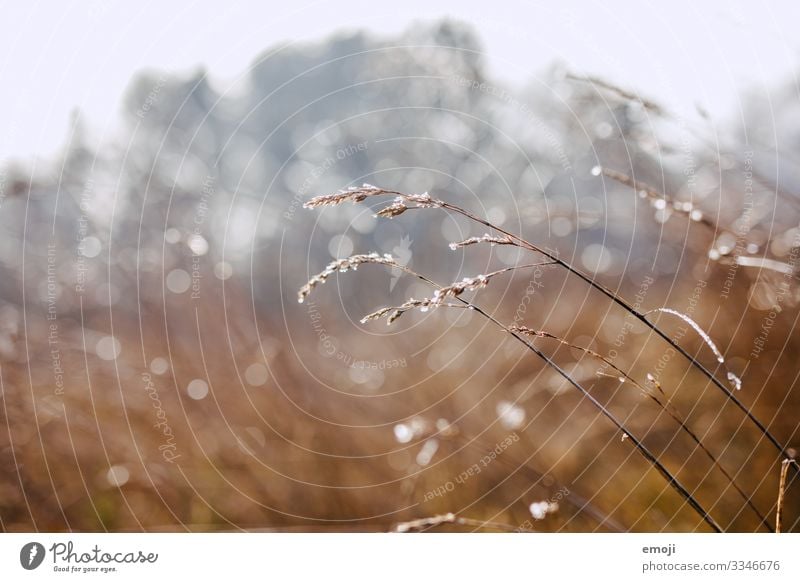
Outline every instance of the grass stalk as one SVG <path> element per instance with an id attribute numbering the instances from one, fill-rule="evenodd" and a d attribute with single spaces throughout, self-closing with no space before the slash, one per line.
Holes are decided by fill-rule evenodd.
<path id="1" fill-rule="evenodd" d="M 310 208 L 341 203 L 345 201 L 360 202 L 368 198 L 378 196 L 396 196 L 393 204 L 379 211 L 376 215 L 392 218 L 412 209 L 438 208 L 461 215 L 474 222 L 503 235 L 510 241 L 501 244 L 511 244 L 542 255 L 554 264 L 562 268 L 605 296 L 651 330 L 687 360 L 733 403 L 785 459 L 792 458 L 786 449 L 767 428 L 735 395 L 715 374 L 694 357 L 641 312 L 623 298 L 561 258 L 554 252 L 539 246 L 458 206 L 445 201 L 432 198 L 426 193 L 421 195 L 411 194 L 365 185 L 360 188 L 353 188 L 331 195 L 319 196 L 307 202 L 304 206 Z M 794 470 L 799 471 L 795 463 Z"/>
<path id="2" fill-rule="evenodd" d="M 677 492 L 692 509 L 716 532 L 723 532 L 721 527 L 691 493 L 637 437 L 625 427 L 623 423 L 606 407 L 601 403 L 583 386 L 573 378 L 551 358 L 532 343 L 528 341 L 519 333 L 514 331 L 478 306 L 456 295 L 455 299 L 465 307 L 481 315 L 503 331 L 509 334 L 525 346 L 571 385 L 620 431 L 625 435 L 625 440 L 631 443 L 636 451 L 662 476 L 670 487 Z M 431 305 L 432 300 L 410 300 L 403 305 L 391 308 L 384 308 L 365 317 L 364 320 L 376 319 L 387 315 L 391 323 L 405 311 L 421 306 L 426 307 Z M 391 262 L 391 258 L 385 257 L 373 263 L 393 267 L 397 267 L 440 289 L 446 289 L 430 279 L 410 269 Z M 305 290 L 309 285 L 305 285 L 298 294 L 301 302 L 308 294 Z M 331 264 L 324 272 L 330 272 L 334 264 Z M 455 306 L 455 304 L 439 304 L 444 307 Z M 369 264 L 370 261 L 359 261 L 359 264 Z M 360 258 L 372 255 L 354 255 Z M 319 276 L 312 277 L 312 281 L 317 280 Z M 336 264 L 343 264 L 340 260 Z"/>

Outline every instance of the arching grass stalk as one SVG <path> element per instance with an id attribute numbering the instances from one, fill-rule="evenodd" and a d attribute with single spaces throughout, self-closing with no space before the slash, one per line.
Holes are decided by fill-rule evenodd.
<path id="1" fill-rule="evenodd" d="M 647 386 L 643 385 L 617 366 L 608 358 L 592 350 L 576 345 L 550 333 L 537 330 L 533 330 L 523 326 L 511 326 L 512 330 L 526 336 L 552 339 L 570 348 L 578 350 L 606 364 L 618 374 L 617 379 L 621 382 L 628 382 L 640 390 L 642 394 L 655 403 L 675 421 L 683 432 L 687 434 L 720 471 L 739 494 L 745 502 L 759 518 L 763 526 L 770 532 L 774 531 L 772 526 L 765 516 L 753 503 L 750 496 L 746 494 L 736 482 L 734 478 L 722 465 L 716 457 L 701 441 L 695 432 L 687 425 L 686 421 L 672 404 L 659 383 L 655 378 L 648 374 Z M 616 377 L 608 374 L 601 374 L 607 376 Z"/>
<path id="2" fill-rule="evenodd" d="M 579 279 L 611 300 L 655 333 L 671 347 L 679 353 L 712 382 L 754 425 L 780 453 L 786 459 L 792 458 L 786 449 L 754 414 L 712 372 L 657 326 L 647 318 L 647 314 L 640 312 L 623 298 L 559 257 L 557 253 L 534 244 L 456 205 L 431 197 L 428 193 L 418 194 L 408 194 L 365 184 L 361 187 L 353 187 L 333 194 L 314 197 L 303 205 L 306 209 L 340 204 L 346 201 L 358 203 L 372 197 L 395 196 L 393 203 L 378 211 L 375 216 L 391 218 L 398 216 L 409 210 L 417 209 L 438 208 L 463 216 L 474 222 L 503 235 L 505 239 L 500 242 L 489 240 L 490 244 L 510 244 L 539 254 Z M 797 465 L 793 465 L 795 471 L 798 471 Z"/>
<path id="3" fill-rule="evenodd" d="M 715 532 L 723 532 L 720 526 L 689 491 L 637 437 L 627 429 L 619 419 L 601 403 L 583 386 L 573 378 L 551 358 L 517 332 L 508 327 L 476 305 L 463 299 L 460 295 L 466 289 L 485 285 L 488 280 L 487 276 L 477 277 L 470 281 L 480 281 L 475 286 L 455 284 L 445 287 L 418 273 L 393 261 L 390 255 L 380 256 L 374 253 L 367 255 L 353 255 L 359 259 L 350 258 L 334 261 L 322 273 L 344 272 L 358 265 L 374 263 L 400 269 L 434 286 L 438 290 L 433 299 L 416 300 L 412 298 L 400 306 L 382 308 L 364 317 L 363 322 L 386 317 L 389 324 L 411 309 L 428 309 L 432 307 L 456 307 L 469 309 L 479 314 L 524 345 L 571 385 L 620 431 L 625 435 L 625 440 L 659 472 L 666 481 Z M 298 301 L 303 302 L 314 286 L 310 282 L 315 281 L 324 283 L 327 277 L 317 275 L 298 291 Z M 445 303 L 440 299 L 452 295 L 460 304 Z M 554 264 L 553 259 L 545 264 Z M 508 272 L 514 267 L 499 272 Z M 372 261 L 364 257 L 374 257 Z"/>

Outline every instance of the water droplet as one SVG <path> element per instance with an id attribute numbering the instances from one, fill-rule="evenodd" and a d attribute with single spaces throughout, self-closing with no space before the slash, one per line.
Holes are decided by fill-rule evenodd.
<path id="1" fill-rule="evenodd" d="M 93 258 L 99 255 L 102 249 L 101 243 L 99 239 L 93 236 L 89 236 L 82 239 L 78 245 L 78 249 L 81 255 L 87 258 Z"/>
<path id="2" fill-rule="evenodd" d="M 521 428 L 524 422 L 526 417 L 525 409 L 509 401 L 502 401 L 497 404 L 496 409 L 497 414 L 502 425 L 509 430 L 515 430 Z"/>
<path id="3" fill-rule="evenodd" d="M 740 378 L 731 372 L 727 372 L 727 379 L 732 383 L 736 390 L 741 390 L 742 384 L 742 382 Z"/>
<path id="4" fill-rule="evenodd" d="M 654 220 L 660 224 L 663 224 L 667 222 L 671 216 L 673 211 L 672 209 L 668 207 L 660 210 L 656 210 L 654 216 Z"/>
<path id="5" fill-rule="evenodd" d="M 598 165 L 595 165 L 591 170 L 591 174 L 594 176 L 599 176 L 602 172 L 602 167 Z"/>
<path id="6" fill-rule="evenodd" d="M 179 230 L 175 228 L 168 228 L 165 232 L 165 240 L 167 243 L 174 244 L 180 241 L 181 237 L 181 234 Z"/>
<path id="7" fill-rule="evenodd" d="M 208 395 L 209 389 L 208 384 L 204 380 L 200 379 L 194 379 L 188 384 L 187 389 L 187 393 L 189 397 L 195 400 L 200 400 L 204 398 Z"/>
<path id="8" fill-rule="evenodd" d="M 253 363 L 245 371 L 245 381 L 252 386 L 262 386 L 267 382 L 268 376 L 268 369 L 261 363 Z"/>
<path id="9" fill-rule="evenodd" d="M 167 372 L 169 368 L 169 363 L 165 358 L 161 357 L 156 357 L 151 361 L 150 365 L 150 369 L 152 373 L 159 375 L 163 374 Z"/>
<path id="10" fill-rule="evenodd" d="M 208 252 L 209 248 L 209 244 L 205 238 L 201 235 L 195 233 L 190 239 L 188 243 L 189 248 L 195 256 L 200 256 L 204 255 Z"/>
<path id="11" fill-rule="evenodd" d="M 109 361 L 115 360 L 121 352 L 122 347 L 119 341 L 112 336 L 105 336 L 98 341 L 95 349 L 97 356 L 104 360 Z"/>
<path id="12" fill-rule="evenodd" d="M 191 285 L 191 277 L 188 272 L 182 269 L 174 269 L 167 274 L 166 281 L 166 285 L 169 291 L 176 294 L 183 293 L 188 290 Z"/>
<path id="13" fill-rule="evenodd" d="M 489 222 L 496 225 L 502 225 L 506 220 L 506 214 L 501 207 L 491 207 L 487 212 L 486 216 Z"/>
<path id="14" fill-rule="evenodd" d="M 416 456 L 416 463 L 421 466 L 428 466 L 439 447 L 439 442 L 435 439 L 429 439 L 424 444 L 422 448 Z"/>
<path id="15" fill-rule="evenodd" d="M 341 234 L 333 236 L 329 242 L 328 250 L 332 257 L 336 259 L 342 259 L 351 255 L 353 251 L 354 247 L 352 240 L 347 235 Z"/>
<path id="16" fill-rule="evenodd" d="M 401 423 L 394 426 L 394 433 L 396 440 L 400 443 L 407 443 L 411 441 L 414 435 L 412 430 L 407 424 Z"/>
<path id="17" fill-rule="evenodd" d="M 112 465 L 106 473 L 106 479 L 111 486 L 120 487 L 126 484 L 130 477 L 129 469 L 122 465 Z"/>
<path id="18" fill-rule="evenodd" d="M 233 272 L 232 265 L 225 261 L 221 261 L 216 263 L 214 267 L 214 276 L 221 280 L 226 280 L 232 276 Z"/>
<path id="19" fill-rule="evenodd" d="M 541 501 L 539 502 L 530 503 L 529 510 L 532 516 L 536 520 L 543 520 L 547 514 L 557 512 L 559 507 L 557 502 Z"/>
<path id="20" fill-rule="evenodd" d="M 597 124 L 594 128 L 594 132 L 596 136 L 601 139 L 606 139 L 610 137 L 613 133 L 613 128 L 611 124 L 604 121 Z"/>

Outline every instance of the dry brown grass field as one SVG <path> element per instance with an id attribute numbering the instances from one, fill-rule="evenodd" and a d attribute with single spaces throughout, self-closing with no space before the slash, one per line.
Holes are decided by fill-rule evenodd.
<path id="1" fill-rule="evenodd" d="M 160 78 L 146 72 L 131 84 L 126 103 L 130 134 L 115 149 L 96 151 L 82 142 L 78 115 L 64 150 L 48 167 L 11 166 L 4 170 L 0 283 L 0 529 L 7 531 L 569 531 L 774 531 L 780 489 L 783 531 L 800 531 L 798 465 L 787 464 L 784 487 L 779 486 L 782 464 L 800 444 L 800 334 L 798 165 L 785 142 L 771 143 L 754 128 L 765 122 L 763 107 L 754 102 L 742 127 L 673 116 L 652 97 L 554 67 L 546 77 L 550 85 L 513 93 L 496 86 L 473 50 L 473 33 L 447 21 L 426 29 L 417 47 L 344 35 L 323 46 L 295 48 L 253 66 L 251 95 L 219 96 L 202 76 Z M 297 291 L 330 263 L 374 251 L 354 273 L 341 262 L 299 304 Z M 390 326 L 384 316 L 362 323 L 365 315 L 415 299 Z M 787 118 L 798 111 L 790 100 L 783 104 Z M 777 159 L 789 173 L 775 176 Z"/>

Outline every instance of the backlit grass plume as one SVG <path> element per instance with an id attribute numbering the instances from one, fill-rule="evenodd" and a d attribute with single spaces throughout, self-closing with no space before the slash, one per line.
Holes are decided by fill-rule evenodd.
<path id="1" fill-rule="evenodd" d="M 400 264 L 389 255 L 375 253 L 359 254 L 332 262 L 320 273 L 312 277 L 299 291 L 298 299 L 301 303 L 316 286 L 323 283 L 334 273 L 355 270 L 359 265 L 376 264 L 399 270 L 424 282 L 431 287 L 431 296 L 418 299 L 410 298 L 398 305 L 383 307 L 363 317 L 361 321 L 365 324 L 383 318 L 390 325 L 407 312 L 414 310 L 426 311 L 440 307 L 472 310 L 521 343 L 572 386 L 623 434 L 624 439 L 660 473 L 671 488 L 715 531 L 723 531 L 721 527 L 694 495 L 621 420 L 591 394 L 589 390 L 540 349 L 534 342 L 536 338 L 555 340 L 602 362 L 613 370 L 616 378 L 637 388 L 675 421 L 721 472 L 759 519 L 765 529 L 772 531 L 771 525 L 731 474 L 680 414 L 655 378 L 650 374 L 645 381 L 638 381 L 599 353 L 573 344 L 546 331 L 534 330 L 523 325 L 506 325 L 482 309 L 474 300 L 463 298 L 467 292 L 478 292 L 500 275 L 527 268 L 547 266 L 563 270 L 606 297 L 651 330 L 713 383 L 750 421 L 784 458 L 790 458 L 785 449 L 770 432 L 717 376 L 715 372 L 700 363 L 650 319 L 653 314 L 662 313 L 678 317 L 690 325 L 712 352 L 725 373 L 727 382 L 736 390 L 741 389 L 741 380 L 727 368 L 723 355 L 711 337 L 690 317 L 668 307 L 661 307 L 641 312 L 618 294 L 605 287 L 553 251 L 529 241 L 456 205 L 427 194 L 409 194 L 365 184 L 361 187 L 347 188 L 336 193 L 313 198 L 304 205 L 307 209 L 336 205 L 346 202 L 359 203 L 371 198 L 392 196 L 392 201 L 374 214 L 378 218 L 396 218 L 412 210 L 437 209 L 464 217 L 486 228 L 486 234 L 450 244 L 452 250 L 481 244 L 514 246 L 535 256 L 536 262 L 525 263 L 478 275 L 447 284 L 441 284 Z M 700 222 L 708 226 L 714 225 L 695 208 L 680 205 L 622 174 L 599 169 L 596 173 L 602 173 L 642 192 L 656 207 L 669 203 L 672 208 L 689 220 Z"/>

